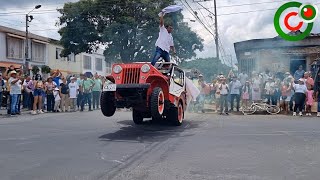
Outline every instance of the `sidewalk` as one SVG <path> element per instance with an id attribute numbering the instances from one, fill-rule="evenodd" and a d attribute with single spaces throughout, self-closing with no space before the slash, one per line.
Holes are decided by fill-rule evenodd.
<path id="1" fill-rule="evenodd" d="M 0 109 L 0 118 L 3 116 L 9 116 L 7 113 L 7 109 L 4 107 Z M 30 113 L 32 111 L 25 109 L 21 109 L 21 113 L 22 115 Z"/>

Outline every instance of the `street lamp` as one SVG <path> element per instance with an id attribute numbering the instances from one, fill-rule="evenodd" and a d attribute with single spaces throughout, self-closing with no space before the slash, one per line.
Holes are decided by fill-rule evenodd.
<path id="1" fill-rule="evenodd" d="M 29 55 L 29 50 L 28 35 L 29 34 L 28 29 L 29 25 L 27 24 L 30 22 L 35 18 L 31 15 L 28 15 L 36 9 L 42 8 L 41 7 L 41 5 L 36 5 L 30 12 L 26 14 L 26 41 L 25 56 L 25 68 L 27 72 L 28 70 L 28 61 L 30 60 Z"/>

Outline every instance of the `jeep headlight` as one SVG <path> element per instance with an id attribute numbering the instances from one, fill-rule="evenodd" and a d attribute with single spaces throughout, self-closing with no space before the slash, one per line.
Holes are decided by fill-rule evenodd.
<path id="1" fill-rule="evenodd" d="M 122 69 L 123 68 L 119 65 L 115 65 L 117 66 L 114 66 L 113 71 L 116 75 L 117 74 L 121 73 Z"/>
<path id="2" fill-rule="evenodd" d="M 144 64 L 141 68 L 141 71 L 144 73 L 148 73 L 150 70 L 150 66 L 148 64 Z"/>

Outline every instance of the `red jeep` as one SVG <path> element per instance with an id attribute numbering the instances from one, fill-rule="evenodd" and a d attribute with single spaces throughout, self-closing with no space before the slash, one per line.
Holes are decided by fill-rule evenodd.
<path id="1" fill-rule="evenodd" d="M 149 63 L 114 64 L 112 70 L 112 74 L 106 77 L 108 82 L 104 86 L 101 98 L 101 109 L 103 114 L 108 117 L 113 116 L 117 108 L 132 108 L 132 114 L 134 123 L 141 124 L 144 118 L 152 118 L 152 120 L 170 120 L 176 125 L 181 125 L 184 118 L 184 112 L 186 109 L 186 89 L 185 72 L 173 63 L 167 63 L 161 62 L 153 66 Z"/>

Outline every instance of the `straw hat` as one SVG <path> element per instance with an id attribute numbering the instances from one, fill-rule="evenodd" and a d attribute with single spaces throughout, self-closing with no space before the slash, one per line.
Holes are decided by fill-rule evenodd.
<path id="1" fill-rule="evenodd" d="M 15 71 L 10 71 L 8 75 L 11 76 L 13 74 L 17 74 L 17 72 Z"/>

